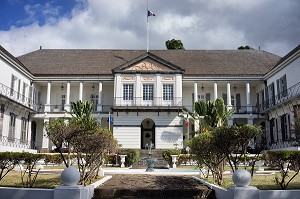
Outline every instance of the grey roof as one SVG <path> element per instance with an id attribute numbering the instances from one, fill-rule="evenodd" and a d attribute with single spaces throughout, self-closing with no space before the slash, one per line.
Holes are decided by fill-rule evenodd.
<path id="1" fill-rule="evenodd" d="M 184 76 L 261 76 L 265 74 L 273 67 L 274 67 L 281 57 L 269 53 L 264 51 L 254 50 L 150 50 L 152 54 L 185 70 Z M 17 57 L 29 70 L 34 76 L 65 75 L 112 75 L 112 69 L 119 67 L 129 62 L 146 53 L 144 50 L 95 50 L 91 49 L 87 50 L 83 49 L 42 49 Z"/>

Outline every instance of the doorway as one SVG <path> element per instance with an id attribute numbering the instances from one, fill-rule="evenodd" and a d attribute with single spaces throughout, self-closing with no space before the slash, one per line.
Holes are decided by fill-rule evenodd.
<path id="1" fill-rule="evenodd" d="M 155 124 L 153 120 L 148 118 L 146 119 L 144 119 L 141 124 L 141 149 L 146 149 L 146 144 L 154 143 L 154 149 L 155 147 Z"/>

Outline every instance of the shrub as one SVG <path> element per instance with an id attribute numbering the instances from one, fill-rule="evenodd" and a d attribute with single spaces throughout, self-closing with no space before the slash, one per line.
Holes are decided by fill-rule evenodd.
<path id="1" fill-rule="evenodd" d="M 172 160 L 171 154 L 172 155 L 177 155 L 179 156 L 181 152 L 181 150 L 179 149 L 165 149 L 162 151 L 162 155 L 164 159 L 165 160 L 166 160 L 171 167 L 173 165 Z M 177 165 L 181 164 L 180 163 L 180 157 L 177 162 Z"/>
<path id="2" fill-rule="evenodd" d="M 272 166 L 279 168 L 280 168 L 280 176 L 276 176 L 275 178 L 275 182 L 279 185 L 281 189 L 286 189 L 290 182 L 299 174 L 300 168 L 300 151 L 285 151 L 281 150 L 279 151 L 268 151 L 265 157 L 265 161 Z M 291 176 L 289 176 L 289 171 L 290 169 L 294 169 L 295 173 Z"/>
<path id="3" fill-rule="evenodd" d="M 118 152 L 119 155 L 127 155 L 125 159 L 125 166 L 128 167 L 135 163 L 136 162 L 140 159 L 140 151 L 137 149 L 119 149 Z M 120 158 L 118 155 L 118 162 L 120 162 Z"/>
<path id="4" fill-rule="evenodd" d="M 105 158 L 105 163 L 106 165 L 109 164 L 115 165 L 116 163 L 116 154 L 106 154 L 104 160 Z"/>
<path id="5" fill-rule="evenodd" d="M 44 158 L 44 154 L 35 154 L 24 152 L 20 154 L 21 161 L 23 161 L 24 170 L 22 171 L 21 169 L 21 179 L 23 186 L 24 187 L 29 188 L 27 187 L 32 188 L 34 184 L 40 169 L 39 169 L 36 171 L 33 170 L 37 162 L 38 161 Z"/>
<path id="6" fill-rule="evenodd" d="M 0 152 L 0 182 L 7 174 L 8 173 L 18 164 L 19 164 L 20 160 L 20 153 L 10 152 Z"/>

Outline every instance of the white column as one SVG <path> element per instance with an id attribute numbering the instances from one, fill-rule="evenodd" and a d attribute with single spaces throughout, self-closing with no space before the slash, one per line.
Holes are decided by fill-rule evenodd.
<path id="1" fill-rule="evenodd" d="M 183 105 L 182 104 L 182 75 L 180 74 L 176 74 L 175 79 L 175 100 L 174 105 L 179 106 Z"/>
<path id="2" fill-rule="evenodd" d="M 97 111 L 102 111 L 102 83 L 103 82 L 99 81 L 99 85 L 98 96 L 99 96 L 98 100 Z"/>
<path id="3" fill-rule="evenodd" d="M 198 87 L 196 86 L 198 86 L 197 82 L 194 82 L 194 102 L 197 102 L 198 100 Z"/>
<path id="4" fill-rule="evenodd" d="M 66 90 L 67 88 L 66 93 L 66 100 L 65 109 L 66 111 L 70 111 L 70 81 L 67 82 L 67 86 Z"/>
<path id="5" fill-rule="evenodd" d="M 155 100 L 154 104 L 158 106 L 162 104 L 162 87 L 161 78 L 161 74 L 156 74 L 156 87 Z"/>
<path id="6" fill-rule="evenodd" d="M 230 82 L 227 82 L 227 106 L 228 108 L 232 108 L 231 99 L 231 93 Z"/>
<path id="7" fill-rule="evenodd" d="M 79 85 L 79 100 L 82 101 L 83 91 L 83 82 L 81 81 Z"/>
<path id="8" fill-rule="evenodd" d="M 50 105 L 51 101 L 50 103 L 51 95 L 51 82 L 49 81 L 47 85 L 47 94 L 45 108 L 45 112 L 50 112 L 50 107 L 51 103 Z"/>
<path id="9" fill-rule="evenodd" d="M 42 144 L 41 148 L 44 149 L 49 149 L 49 138 L 45 136 L 46 132 L 46 130 L 45 125 L 43 129 Z M 49 121 L 48 117 L 47 119 L 44 119 L 44 123 L 48 123 Z"/>
<path id="10" fill-rule="evenodd" d="M 250 83 L 248 82 L 246 82 L 246 98 L 247 108 L 247 112 L 249 113 L 253 112 L 252 111 L 251 103 L 250 98 L 251 100 L 250 95 Z"/>
<path id="11" fill-rule="evenodd" d="M 123 90 L 123 85 L 121 79 L 121 75 L 119 74 L 115 74 L 114 83 L 114 105 L 118 106 L 122 104 L 123 91 L 122 88 Z"/>
<path id="12" fill-rule="evenodd" d="M 217 88 L 217 82 L 214 82 L 214 101 L 218 98 L 218 94 L 216 93 L 218 93 Z"/>
<path id="13" fill-rule="evenodd" d="M 135 85 L 134 91 L 135 89 L 135 96 L 134 103 L 135 103 L 134 105 L 140 106 L 142 101 L 141 88 L 141 74 L 137 74 L 136 77 L 136 81 L 134 87 Z"/>

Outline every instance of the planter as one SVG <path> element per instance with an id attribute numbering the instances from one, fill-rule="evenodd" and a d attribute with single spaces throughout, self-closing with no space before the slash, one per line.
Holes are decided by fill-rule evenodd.
<path id="1" fill-rule="evenodd" d="M 121 168 L 124 168 L 125 167 L 124 162 L 125 164 L 125 157 L 128 155 L 119 155 L 120 157 L 121 164 Z"/>
<path id="2" fill-rule="evenodd" d="M 147 167 L 146 172 L 154 172 L 154 168 L 155 160 L 151 158 L 147 158 L 149 159 L 146 159 L 146 163 Z"/>
<path id="3" fill-rule="evenodd" d="M 176 164 L 178 155 L 170 155 L 172 158 L 172 164 L 173 162 L 172 168 L 176 168 Z"/>

